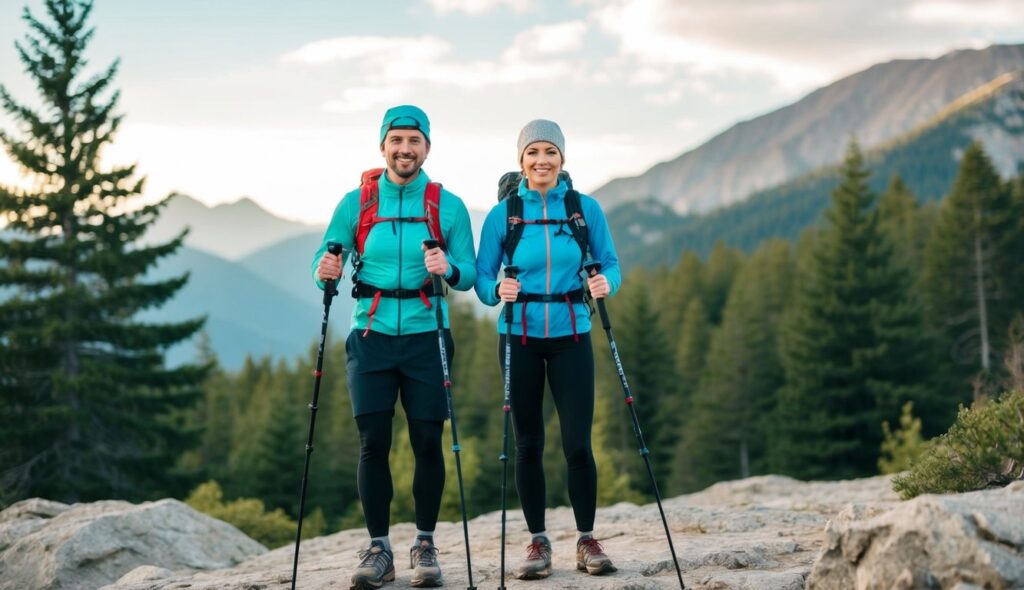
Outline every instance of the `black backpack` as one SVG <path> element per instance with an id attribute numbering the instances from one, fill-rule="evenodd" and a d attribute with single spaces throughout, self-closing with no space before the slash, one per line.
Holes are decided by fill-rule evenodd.
<path id="1" fill-rule="evenodd" d="M 521 172 L 508 172 L 501 177 L 498 186 L 498 201 L 506 203 L 507 230 L 503 248 L 508 260 L 512 265 L 513 256 L 527 224 L 556 225 L 568 228 L 581 250 L 580 269 L 589 253 L 588 230 L 582 210 L 580 194 L 573 187 L 569 173 L 563 170 L 559 172 L 559 180 L 565 181 L 568 186 L 565 201 L 566 219 L 545 219 L 523 220 L 523 200 L 518 194 L 518 187 L 522 179 Z"/>

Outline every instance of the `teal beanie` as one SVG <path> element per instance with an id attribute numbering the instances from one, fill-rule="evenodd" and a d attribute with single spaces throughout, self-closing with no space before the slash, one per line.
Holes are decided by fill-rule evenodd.
<path id="1" fill-rule="evenodd" d="M 384 115 L 380 130 L 380 136 L 379 143 L 383 145 L 387 132 L 392 129 L 417 129 L 423 134 L 427 143 L 430 143 L 430 126 L 428 118 L 424 111 L 417 107 L 412 105 L 400 105 L 388 109 Z"/>

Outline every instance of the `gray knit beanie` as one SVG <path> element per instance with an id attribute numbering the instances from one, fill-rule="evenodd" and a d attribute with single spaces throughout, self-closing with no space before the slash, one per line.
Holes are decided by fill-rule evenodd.
<path id="1" fill-rule="evenodd" d="M 518 147 L 519 161 L 521 162 L 525 150 L 530 144 L 541 141 L 546 141 L 556 146 L 564 161 L 565 155 L 565 141 L 562 132 L 557 123 L 548 120 L 538 119 L 530 122 L 521 130 L 518 140 Z"/>

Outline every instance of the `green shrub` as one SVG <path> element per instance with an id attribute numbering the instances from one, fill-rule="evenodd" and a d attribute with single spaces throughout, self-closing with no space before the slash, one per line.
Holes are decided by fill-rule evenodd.
<path id="1" fill-rule="evenodd" d="M 962 492 L 1004 486 L 1015 480 L 1024 478 L 1024 392 L 1005 394 L 997 401 L 978 401 L 969 409 L 961 406 L 956 421 L 947 433 L 928 442 L 924 453 L 912 466 L 909 472 L 893 479 L 893 487 L 905 500 L 926 493 Z"/>
<path id="2" fill-rule="evenodd" d="M 882 424 L 884 439 L 881 446 L 881 456 L 878 461 L 880 473 L 885 474 L 893 474 L 908 470 L 911 466 L 922 454 L 926 448 L 926 444 L 921 435 L 922 424 L 919 418 L 915 418 L 912 413 L 914 403 L 909 401 L 903 405 L 900 420 L 900 429 L 893 433 L 887 420 Z"/>
<path id="3" fill-rule="evenodd" d="M 197 487 L 186 499 L 186 503 L 195 509 L 208 515 L 231 524 L 253 539 L 270 548 L 280 547 L 294 541 L 297 524 L 280 507 L 268 513 L 262 500 L 247 498 L 241 498 L 225 503 L 222 490 L 216 481 L 209 481 Z M 327 525 L 322 510 L 318 508 L 303 520 L 303 539 L 322 535 Z"/>

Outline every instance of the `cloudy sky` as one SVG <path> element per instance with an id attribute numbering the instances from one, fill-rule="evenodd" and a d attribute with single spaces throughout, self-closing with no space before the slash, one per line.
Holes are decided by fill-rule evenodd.
<path id="1" fill-rule="evenodd" d="M 490 208 L 500 173 L 516 168 L 516 137 L 523 124 L 536 117 L 559 121 L 567 137 L 567 165 L 582 190 L 592 189 L 617 176 L 633 175 L 696 146 L 733 124 L 779 108 L 822 86 L 883 60 L 938 56 L 952 49 L 1024 42 L 1024 0 L 516 0 L 215 0 L 96 0 L 92 21 L 98 31 L 88 53 L 95 70 L 119 56 L 123 61 L 115 86 L 122 90 L 121 109 L 127 116 L 117 140 L 105 156 L 110 163 L 137 162 L 148 178 L 147 197 L 154 198 L 179 190 L 212 205 L 248 196 L 279 216 L 325 224 L 339 197 L 358 183 L 359 171 L 382 164 L 376 137 L 382 112 L 391 104 L 412 103 L 423 107 L 431 118 L 433 147 L 424 169 L 476 209 Z M 38 104 L 33 84 L 24 75 L 13 46 L 27 31 L 19 16 L 24 4 L 41 16 L 41 0 L 0 0 L 0 81 L 23 103 Z M 0 156 L 0 183 L 23 183 L 7 156 Z M 10 119 L 0 113 L 0 126 L 12 130 Z"/>

